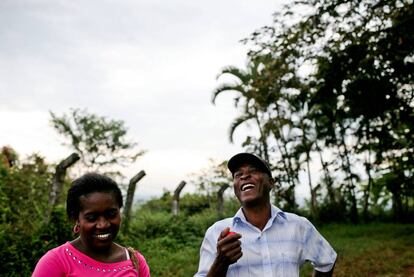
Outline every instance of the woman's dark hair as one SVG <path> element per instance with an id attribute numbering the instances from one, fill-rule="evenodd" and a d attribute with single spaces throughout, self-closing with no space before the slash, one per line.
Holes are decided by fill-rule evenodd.
<path id="1" fill-rule="evenodd" d="M 96 173 L 88 173 L 84 175 L 73 181 L 71 187 L 68 191 L 67 198 L 67 204 L 66 211 L 69 218 L 75 220 L 78 218 L 79 213 L 81 210 L 80 197 L 91 193 L 98 192 L 103 192 L 112 193 L 117 201 L 120 208 L 123 206 L 122 194 L 116 182 L 110 178 L 106 176 Z"/>

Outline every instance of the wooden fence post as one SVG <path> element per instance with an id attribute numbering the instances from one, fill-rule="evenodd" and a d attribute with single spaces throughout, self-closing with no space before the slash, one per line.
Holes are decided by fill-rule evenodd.
<path id="1" fill-rule="evenodd" d="M 186 184 L 186 182 L 185 181 L 181 181 L 175 191 L 173 196 L 172 207 L 172 213 L 174 216 L 178 215 L 179 209 L 179 196 L 182 190 Z"/>
<path id="2" fill-rule="evenodd" d="M 56 166 L 55 172 L 53 177 L 52 186 L 49 196 L 49 203 L 47 212 L 45 216 L 45 222 L 48 223 L 51 213 L 53 209 L 56 205 L 64 184 L 64 177 L 65 179 L 67 169 L 77 162 L 80 158 L 78 154 L 76 153 L 72 153 L 72 154 L 62 161 Z"/>
<path id="3" fill-rule="evenodd" d="M 142 170 L 132 178 L 130 180 L 128 187 L 127 193 L 124 210 L 123 211 L 124 222 L 123 223 L 124 229 L 127 230 L 129 226 L 130 214 L 132 207 L 133 199 L 135 192 L 137 182 L 141 180 L 146 174 L 145 171 Z"/>
<path id="4" fill-rule="evenodd" d="M 224 208 L 224 204 L 223 195 L 225 191 L 229 186 L 229 184 L 222 184 L 217 192 L 217 212 L 219 217 L 223 215 Z"/>

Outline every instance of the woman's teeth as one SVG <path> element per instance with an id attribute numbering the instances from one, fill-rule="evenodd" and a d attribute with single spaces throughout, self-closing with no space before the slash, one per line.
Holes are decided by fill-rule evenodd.
<path id="1" fill-rule="evenodd" d="M 110 234 L 100 234 L 95 236 L 100 239 L 105 239 L 109 238 Z"/>

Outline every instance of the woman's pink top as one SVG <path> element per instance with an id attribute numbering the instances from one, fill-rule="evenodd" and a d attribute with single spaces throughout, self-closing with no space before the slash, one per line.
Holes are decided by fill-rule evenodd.
<path id="1" fill-rule="evenodd" d="M 77 276 L 98 277 L 98 276 L 103 277 L 108 276 L 115 277 L 136 277 L 137 273 L 133 265 L 131 260 L 127 260 L 114 263 L 105 263 L 97 261 L 82 253 L 72 246 L 69 241 L 66 243 L 49 251 L 39 260 L 31 277 L 59 277 L 68 276 L 73 277 Z M 139 252 L 135 252 L 139 262 L 139 277 L 149 277 L 150 275 L 149 268 L 144 257 Z"/>

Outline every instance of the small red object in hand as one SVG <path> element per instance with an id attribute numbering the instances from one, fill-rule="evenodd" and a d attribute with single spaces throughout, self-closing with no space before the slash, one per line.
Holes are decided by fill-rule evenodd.
<path id="1" fill-rule="evenodd" d="M 226 237 L 230 235 L 237 234 L 236 232 L 229 231 L 226 236 Z"/>

